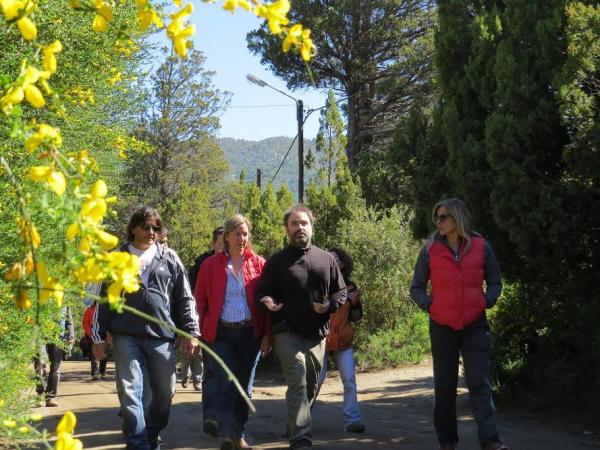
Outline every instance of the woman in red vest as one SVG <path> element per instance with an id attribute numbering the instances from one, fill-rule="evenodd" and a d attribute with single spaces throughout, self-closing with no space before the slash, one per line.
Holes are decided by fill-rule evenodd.
<path id="1" fill-rule="evenodd" d="M 268 322 L 266 314 L 257 308 L 254 299 L 255 290 L 264 266 L 264 259 L 250 250 L 251 224 L 243 215 L 235 215 L 226 221 L 223 232 L 225 251 L 214 255 L 205 260 L 201 266 L 194 293 L 201 326 L 202 338 L 209 346 L 227 364 L 246 391 L 251 393 L 250 378 L 256 364 L 259 350 L 264 354 L 268 353 L 270 346 Z M 245 426 L 248 419 L 248 406 L 239 394 L 220 365 L 212 358 L 208 357 L 205 362 L 216 377 L 216 394 L 219 400 L 215 406 L 218 425 L 218 433 L 223 439 L 220 450 L 252 449 L 244 439 Z"/>
<path id="2" fill-rule="evenodd" d="M 483 450 L 509 450 L 501 443 L 496 423 L 495 412 L 489 375 L 491 336 L 485 310 L 493 307 L 500 295 L 502 287 L 500 267 L 490 244 L 483 238 L 471 230 L 469 213 L 461 199 L 453 198 L 439 202 L 433 209 L 432 219 L 436 228 L 419 255 L 410 288 L 411 295 L 418 306 L 430 314 L 430 336 L 433 360 L 435 394 L 434 425 L 442 450 L 454 450 L 458 439 L 456 415 L 456 402 L 459 353 L 463 358 L 465 375 L 473 414 L 477 423 L 479 441 Z M 431 292 L 427 292 L 427 283 L 431 283 Z"/>

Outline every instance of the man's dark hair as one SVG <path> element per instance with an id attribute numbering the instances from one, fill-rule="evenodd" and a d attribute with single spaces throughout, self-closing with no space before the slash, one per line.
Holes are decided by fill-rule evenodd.
<path id="1" fill-rule="evenodd" d="M 224 232 L 224 227 L 222 226 L 218 226 L 220 227 L 215 228 L 212 233 L 212 241 L 213 243 L 217 241 L 219 236 L 221 236 Z"/>
<path id="2" fill-rule="evenodd" d="M 309 218 L 311 225 L 313 225 L 314 217 L 312 211 L 307 207 L 303 204 L 296 204 L 285 211 L 283 218 L 283 222 L 284 226 L 287 226 L 290 215 L 296 212 L 302 212 L 306 213 Z"/>
<path id="3" fill-rule="evenodd" d="M 332 248 L 328 251 L 335 253 L 339 258 L 343 266 L 339 268 L 345 280 L 349 279 L 353 271 L 353 261 L 351 257 L 347 252 L 342 249 L 338 248 Z"/>
<path id="4" fill-rule="evenodd" d="M 144 206 L 134 212 L 131 218 L 127 227 L 127 238 L 129 242 L 134 242 L 135 236 L 133 230 L 136 226 L 145 224 L 148 219 L 154 219 L 157 225 L 162 229 L 163 227 L 162 220 L 157 210 L 153 208 L 148 206 Z"/>

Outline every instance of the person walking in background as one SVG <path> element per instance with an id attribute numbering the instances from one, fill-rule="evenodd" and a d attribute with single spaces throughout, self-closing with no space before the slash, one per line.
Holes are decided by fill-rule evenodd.
<path id="1" fill-rule="evenodd" d="M 187 388 L 190 377 L 190 370 L 191 372 L 191 379 L 194 390 L 201 391 L 201 385 L 203 377 L 203 359 L 199 346 L 191 356 L 187 354 L 186 350 L 182 346 L 177 345 L 180 364 L 181 376 L 181 385 L 183 389 Z"/>
<path id="2" fill-rule="evenodd" d="M 60 369 L 61 363 L 67 353 L 69 354 L 74 342 L 74 329 L 71 310 L 69 306 L 61 308 L 61 319 L 59 324 L 60 330 L 59 338 L 61 345 L 54 342 L 47 342 L 44 346 L 45 350 L 50 366 L 46 376 L 44 376 L 44 365 L 41 359 L 41 352 L 34 360 L 34 367 L 38 377 L 38 384 L 36 388 L 37 395 L 44 395 L 45 406 L 50 407 L 58 407 L 56 399 L 60 377 Z"/>
<path id="3" fill-rule="evenodd" d="M 243 215 L 235 215 L 225 222 L 223 235 L 225 252 L 212 255 L 202 263 L 194 294 L 196 298 L 201 324 L 202 338 L 230 369 L 246 391 L 250 392 L 249 381 L 254 369 L 259 351 L 264 354 L 268 353 L 270 346 L 268 330 L 267 314 L 257 308 L 254 299 L 255 290 L 264 265 L 264 259 L 251 251 L 251 224 Z M 216 393 L 218 400 L 215 405 L 219 436 L 223 438 L 220 450 L 252 449 L 244 439 L 245 428 L 249 412 L 248 406 L 223 369 L 209 354 L 205 361 L 210 370 L 216 377 Z"/>
<path id="4" fill-rule="evenodd" d="M 217 437 L 218 429 L 215 406 L 217 401 L 216 397 L 216 378 L 209 365 L 204 365 L 201 378 L 202 392 L 202 404 L 201 402 L 203 421 L 203 431 L 210 436 Z M 192 290 L 194 293 L 200 268 L 203 262 L 212 255 L 223 252 L 224 245 L 223 238 L 223 226 L 219 226 L 213 230 L 212 234 L 211 249 L 198 257 L 189 271 L 189 278 Z M 201 359 L 201 363 L 207 359 L 207 353 L 203 348 L 197 358 Z M 192 371 L 192 378 L 195 376 Z"/>
<path id="5" fill-rule="evenodd" d="M 89 353 L 91 368 L 91 376 L 92 380 L 98 380 L 101 378 L 103 381 L 106 377 L 106 370 L 108 358 L 106 357 L 101 360 L 97 360 L 92 350 L 91 352 L 92 342 L 92 320 L 96 310 L 97 304 L 98 303 L 94 302 L 92 304 L 86 307 L 82 321 L 82 327 L 84 331 L 84 337 L 89 344 Z"/>
<path id="6" fill-rule="evenodd" d="M 286 399 L 287 411 L 286 432 L 292 450 L 308 449 L 312 447 L 312 426 L 310 409 L 317 392 L 318 378 L 322 367 L 325 349 L 325 342 L 330 314 L 334 312 L 346 301 L 346 287 L 341 273 L 332 254 L 312 245 L 313 214 L 305 205 L 299 204 L 284 212 L 283 221 L 289 244 L 286 248 L 275 254 L 267 261 L 256 296 L 257 305 L 271 312 L 271 327 L 274 351 L 280 362 L 287 386 Z"/>
<path id="7" fill-rule="evenodd" d="M 343 406 L 344 430 L 349 432 L 360 433 L 365 432 L 365 427 L 362 421 L 358 403 L 355 370 L 355 364 L 352 345 L 354 332 L 352 324 L 358 322 L 363 316 L 360 291 L 350 279 L 353 269 L 352 258 L 343 249 L 333 248 L 329 251 L 334 257 L 346 284 L 347 290 L 347 301 L 331 315 L 329 327 L 329 334 L 326 341 L 326 349 L 334 358 L 339 371 L 344 393 Z M 328 360 L 326 352 L 319 378 L 319 391 L 325 379 L 328 369 Z"/>
<path id="8" fill-rule="evenodd" d="M 149 321 L 127 311 L 120 313 L 110 310 L 108 303 L 101 303 L 97 308 L 92 323 L 93 350 L 98 360 L 105 358 L 105 343 L 108 331 L 112 337 L 119 396 L 123 421 L 123 432 L 128 450 L 149 450 L 160 449 L 160 432 L 168 423 L 172 398 L 175 390 L 176 376 L 174 342 L 175 335 L 171 328 Z M 141 285 L 139 291 L 124 294 L 125 304 L 172 325 L 194 336 L 199 336 L 198 317 L 184 266 L 175 252 L 156 242 L 163 228 L 160 214 L 154 208 L 144 207 L 133 213 L 127 228 L 128 243 L 119 250 L 129 252 L 139 257 Z M 147 377 L 151 388 L 152 398 L 146 415 L 144 409 L 144 381 Z M 198 345 L 197 340 L 184 338 L 182 342 L 190 354 Z M 103 298 L 107 287 L 104 283 L 101 292 Z"/>
<path id="9" fill-rule="evenodd" d="M 483 450 L 509 450 L 501 441 L 497 427 L 489 373 L 491 338 L 490 328 L 486 316 L 486 308 L 492 308 L 500 295 L 502 287 L 500 266 L 489 242 L 471 230 L 470 217 L 468 210 L 460 199 L 452 198 L 438 202 L 433 209 L 432 220 L 437 228 L 419 254 L 410 287 L 411 296 L 420 308 L 428 312 L 430 316 L 430 336 L 433 361 L 435 404 L 434 413 L 434 425 L 442 450 L 454 450 L 458 441 L 456 412 L 459 354 L 463 357 L 465 377 L 472 409 L 477 425 L 480 444 Z M 431 293 L 427 294 L 427 284 L 431 282 Z"/>

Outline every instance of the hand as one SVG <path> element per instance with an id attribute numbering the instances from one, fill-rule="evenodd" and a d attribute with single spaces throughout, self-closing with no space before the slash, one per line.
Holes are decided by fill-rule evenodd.
<path id="1" fill-rule="evenodd" d="M 106 358 L 105 345 L 105 343 L 94 343 L 92 347 L 92 349 L 94 356 L 98 361 L 102 360 Z"/>
<path id="2" fill-rule="evenodd" d="M 260 346 L 260 351 L 261 357 L 264 357 L 270 353 L 271 349 L 271 338 L 268 336 L 263 336 Z"/>
<path id="3" fill-rule="evenodd" d="M 354 290 L 349 292 L 348 291 L 347 297 L 350 302 L 351 305 L 356 305 L 360 300 L 361 295 L 359 290 L 357 289 Z"/>
<path id="4" fill-rule="evenodd" d="M 184 346 L 186 353 L 186 354 L 190 359 L 195 354 L 196 350 L 199 346 L 199 341 L 195 338 L 189 339 L 191 338 L 182 338 L 182 343 Z"/>
<path id="5" fill-rule="evenodd" d="M 328 312 L 330 308 L 330 302 L 328 298 L 325 298 L 323 302 L 324 303 L 313 302 L 313 308 L 316 313 L 320 314 L 324 314 Z"/>
<path id="6" fill-rule="evenodd" d="M 112 345 L 113 338 L 111 334 L 109 333 L 107 333 L 106 343 L 110 345 Z"/>
<path id="7" fill-rule="evenodd" d="M 273 298 L 269 296 L 266 296 L 261 299 L 261 303 L 262 303 L 272 312 L 276 312 L 280 310 L 283 306 L 283 304 L 276 303 Z"/>

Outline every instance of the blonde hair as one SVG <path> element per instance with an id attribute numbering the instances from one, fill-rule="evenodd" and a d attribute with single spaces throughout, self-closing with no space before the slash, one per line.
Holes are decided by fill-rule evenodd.
<path id="1" fill-rule="evenodd" d="M 224 249 L 228 251 L 228 244 L 226 239 L 228 234 L 233 231 L 242 224 L 246 224 L 249 234 L 248 239 L 248 243 L 247 247 L 251 250 L 251 237 L 252 225 L 250 221 L 246 217 L 241 214 L 236 214 L 225 221 L 223 228 L 223 235 Z"/>
<path id="2" fill-rule="evenodd" d="M 450 198 L 439 201 L 434 207 L 432 213 L 432 220 L 435 220 L 439 208 L 444 207 L 448 210 L 448 214 L 454 219 L 459 236 L 465 239 L 466 243 L 463 249 L 461 256 L 467 253 L 470 249 L 472 244 L 471 235 L 473 234 L 471 224 L 470 214 L 463 201 L 458 198 Z M 435 231 L 430 238 L 430 243 L 432 243 L 436 233 Z"/>

